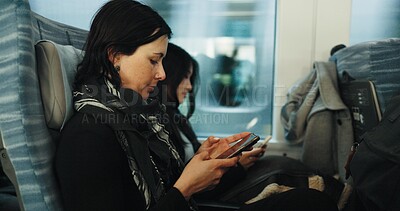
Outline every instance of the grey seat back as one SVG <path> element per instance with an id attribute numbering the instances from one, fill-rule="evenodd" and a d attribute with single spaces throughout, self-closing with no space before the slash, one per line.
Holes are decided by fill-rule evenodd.
<path id="1" fill-rule="evenodd" d="M 61 198 L 53 169 L 53 159 L 56 147 L 56 143 L 50 134 L 51 129 L 47 127 L 36 65 L 35 43 L 43 39 L 51 40 L 62 45 L 71 45 L 81 50 L 87 35 L 86 31 L 53 21 L 40 16 L 31 11 L 28 0 L 2 0 L 0 4 L 0 24 L 1 28 L 0 33 L 0 128 L 2 136 L 1 154 L 6 156 L 4 169 L 14 183 L 17 191 L 22 210 L 62 210 Z"/>

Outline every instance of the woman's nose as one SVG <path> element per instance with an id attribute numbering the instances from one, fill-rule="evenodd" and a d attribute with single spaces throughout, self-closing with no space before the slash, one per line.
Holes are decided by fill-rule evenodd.
<path id="1" fill-rule="evenodd" d="M 193 88 L 190 80 L 188 80 L 187 87 L 187 88 L 190 92 L 192 89 Z"/>
<path id="2" fill-rule="evenodd" d="M 161 81 L 166 79 L 166 75 L 165 71 L 163 67 L 163 65 L 161 65 L 161 66 L 157 73 L 156 78 L 156 79 Z"/>

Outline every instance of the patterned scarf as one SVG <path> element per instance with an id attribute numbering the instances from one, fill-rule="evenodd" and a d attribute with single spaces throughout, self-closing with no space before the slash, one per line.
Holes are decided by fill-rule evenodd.
<path id="1" fill-rule="evenodd" d="M 166 190 L 171 188 L 182 172 L 184 165 L 169 137 L 169 133 L 161 123 L 165 117 L 164 114 L 165 107 L 159 104 L 157 100 L 144 101 L 139 94 L 129 89 L 122 88 L 118 90 L 105 78 L 91 80 L 74 91 L 74 103 L 75 109 L 79 112 L 95 115 L 95 118 L 100 118 L 114 130 L 119 143 L 126 154 L 130 169 L 135 183 L 143 195 L 148 209 L 164 195 Z"/>

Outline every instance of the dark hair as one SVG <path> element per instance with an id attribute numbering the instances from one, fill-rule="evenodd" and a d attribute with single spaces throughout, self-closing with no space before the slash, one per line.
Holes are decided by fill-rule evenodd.
<path id="1" fill-rule="evenodd" d="M 178 87 L 181 82 L 189 73 L 191 67 L 193 68 L 193 72 L 190 80 L 192 85 L 192 89 L 189 94 L 189 110 L 187 115 L 188 119 L 194 111 L 195 107 L 195 95 L 197 91 L 198 77 L 199 67 L 198 63 L 190 54 L 180 47 L 172 43 L 169 42 L 166 56 L 163 60 L 163 65 L 166 75 L 166 79 L 158 83 L 158 98 L 167 106 L 178 107 L 179 105 L 177 95 L 177 91 Z"/>
<path id="2" fill-rule="evenodd" d="M 170 27 L 158 13 L 148 6 L 132 0 L 113 0 L 104 4 L 97 12 L 92 22 L 85 46 L 85 54 L 83 60 L 78 66 L 78 71 L 75 80 L 75 87 L 79 86 L 93 76 L 98 77 L 109 76 L 112 83 L 119 88 L 121 81 L 118 73 L 108 58 L 109 53 L 115 54 L 120 53 L 127 55 L 132 55 L 138 47 L 151 42 L 166 34 L 170 38 L 172 33 Z"/>

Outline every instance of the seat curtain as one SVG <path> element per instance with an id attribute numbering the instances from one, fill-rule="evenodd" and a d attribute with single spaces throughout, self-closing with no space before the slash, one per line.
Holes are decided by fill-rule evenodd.
<path id="1" fill-rule="evenodd" d="M 37 74 L 34 45 L 39 40 L 46 39 L 51 40 L 59 44 L 70 45 L 82 50 L 87 35 L 87 31 L 56 22 L 43 17 L 31 11 L 28 0 L 1 0 L 0 7 L 0 103 L 0 128 L 3 140 L 4 149 L 8 156 L 10 165 L 15 171 L 16 188 L 19 196 L 20 205 L 22 210 L 62 210 L 62 206 L 60 194 L 53 170 L 53 160 L 56 143 L 52 138 L 45 122 Z"/>

